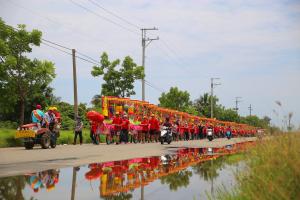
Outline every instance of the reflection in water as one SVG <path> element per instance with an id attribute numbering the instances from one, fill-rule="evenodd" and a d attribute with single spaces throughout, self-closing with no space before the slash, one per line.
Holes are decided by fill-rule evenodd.
<path id="1" fill-rule="evenodd" d="M 84 167 L 79 171 L 79 167 L 74 167 L 70 181 L 71 199 L 79 199 L 82 194 L 75 191 L 82 188 L 76 188 L 77 179 L 82 179 L 82 173 L 85 172 L 84 177 L 89 183 L 94 182 L 99 182 L 99 195 L 101 199 L 130 199 L 134 198 L 143 199 L 148 186 L 151 183 L 158 180 L 155 184 L 167 185 L 170 191 L 177 191 L 182 188 L 190 187 L 191 178 L 194 174 L 199 175 L 200 180 L 209 181 L 211 186 L 211 194 L 213 194 L 213 189 L 214 181 L 219 175 L 218 171 L 226 165 L 231 164 L 224 155 L 234 154 L 243 150 L 254 143 L 247 142 L 221 148 L 200 148 L 178 149 L 175 154 L 156 157 L 138 158 L 126 160 L 101 163 L 93 163 L 88 165 L 88 168 Z M 24 199 L 22 191 L 24 190 L 26 183 L 34 192 L 32 194 L 42 191 L 51 191 L 59 181 L 59 170 L 47 170 L 45 171 L 21 176 L 4 178 L 0 179 L 0 199 Z M 135 196 L 138 191 L 139 195 Z M 140 190 L 135 189 L 140 188 Z"/>
<path id="2" fill-rule="evenodd" d="M 25 199 L 23 195 L 22 190 L 24 189 L 26 182 L 25 177 L 23 176 L 18 176 L 16 177 L 11 177 L 1 178 L 0 181 L 0 199 L 10 199 L 19 200 L 23 200 Z"/>

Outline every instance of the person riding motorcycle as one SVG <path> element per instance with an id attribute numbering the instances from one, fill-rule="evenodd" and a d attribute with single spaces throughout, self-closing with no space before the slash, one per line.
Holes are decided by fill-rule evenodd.
<path id="1" fill-rule="evenodd" d="M 38 127 L 38 129 L 40 129 L 43 122 L 44 116 L 45 116 L 44 112 L 40 109 L 42 109 L 41 105 L 37 104 L 39 105 L 36 105 L 36 109 L 32 111 L 31 116 L 32 123 L 36 123 Z"/>

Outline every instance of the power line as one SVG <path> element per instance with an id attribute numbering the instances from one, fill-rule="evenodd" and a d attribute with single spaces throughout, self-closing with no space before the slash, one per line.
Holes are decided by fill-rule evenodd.
<path id="1" fill-rule="evenodd" d="M 99 18 L 103 19 L 119 27 L 120 28 L 121 28 L 135 34 L 139 35 L 138 33 L 118 23 L 112 20 L 111 20 L 108 18 L 97 13 L 90 9 L 85 7 L 78 3 L 73 1 L 74 0 L 69 0 L 72 4 L 76 5 L 76 6 L 81 8 L 88 12 L 93 14 Z"/>
<path id="2" fill-rule="evenodd" d="M 85 33 L 77 32 L 79 31 L 68 24 L 63 24 L 60 22 L 56 20 L 50 18 L 46 16 L 42 15 L 38 12 L 36 12 L 36 11 L 23 6 L 23 5 L 17 3 L 11 0 L 7 1 L 17 7 L 21 8 L 25 10 L 29 13 L 31 14 L 47 20 L 51 22 L 52 23 L 69 30 L 76 33 L 77 34 L 79 34 L 82 38 L 86 39 L 90 39 L 91 37 L 92 36 L 88 35 Z M 92 37 L 96 40 L 99 40 L 104 43 L 105 43 L 110 46 L 111 46 L 111 44 L 105 40 L 101 39 L 102 38 L 98 38 Z"/>
<path id="3" fill-rule="evenodd" d="M 73 50 L 71 48 L 61 45 L 51 41 L 41 38 L 41 40 L 52 44 L 60 47 L 68 50 Z"/>
<path id="4" fill-rule="evenodd" d="M 134 24 L 122 17 L 107 9 L 102 6 L 98 3 L 95 2 L 91 0 L 88 0 L 89 2 L 93 4 L 97 7 L 112 15 L 122 21 L 133 27 L 138 28 L 136 29 L 141 29 L 140 27 Z"/>
<path id="5" fill-rule="evenodd" d="M 43 44 L 47 46 L 57 50 L 66 54 L 71 55 L 72 55 L 72 54 L 68 52 L 63 50 L 56 47 L 43 42 L 40 42 Z"/>

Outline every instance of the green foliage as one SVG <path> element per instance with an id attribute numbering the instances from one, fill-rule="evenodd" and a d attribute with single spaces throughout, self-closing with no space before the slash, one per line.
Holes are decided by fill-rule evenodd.
<path id="1" fill-rule="evenodd" d="M 66 102 L 60 102 L 55 105 L 60 113 L 61 113 L 62 123 L 62 130 L 73 130 L 75 124 L 74 119 L 74 106 Z M 87 109 L 86 104 L 84 104 L 80 103 L 78 106 L 78 114 L 81 118 L 83 122 L 85 128 L 89 128 L 89 124 L 87 119 L 86 116 Z"/>
<path id="2" fill-rule="evenodd" d="M 181 187 L 187 187 L 189 184 L 190 177 L 192 176 L 192 172 L 188 170 L 181 170 L 183 171 L 176 172 L 160 178 L 162 184 L 166 184 L 169 185 L 170 190 L 175 191 L 176 191 Z"/>
<path id="3" fill-rule="evenodd" d="M 18 125 L 16 122 L 6 121 L 0 121 L 0 128 L 15 129 L 17 129 Z"/>
<path id="4" fill-rule="evenodd" d="M 190 108 L 191 104 L 190 99 L 190 94 L 186 91 L 182 91 L 180 90 L 176 87 L 171 87 L 168 93 L 163 92 L 159 98 L 159 106 L 167 108 L 169 108 L 181 111 L 189 110 L 193 112 L 195 111 Z"/>
<path id="5" fill-rule="evenodd" d="M 103 75 L 103 80 L 106 82 L 102 86 L 102 90 L 101 95 L 108 96 L 129 97 L 135 94 L 134 87 L 134 81 L 140 79 L 144 78 L 144 68 L 136 64 L 131 57 L 127 56 L 124 59 L 121 66 L 117 69 L 120 63 L 119 59 L 110 62 L 106 51 L 101 56 L 101 66 L 94 66 L 91 74 L 95 77 Z"/>
<path id="6" fill-rule="evenodd" d="M 8 200 L 10 199 L 21 200 L 25 200 L 23 193 L 24 187 L 25 189 L 26 181 L 25 176 L 14 176 L 10 177 L 5 177 L 0 179 L 0 186 L 1 184 L 0 191 L 0 199 Z"/>
<path id="7" fill-rule="evenodd" d="M 300 142 L 300 137 L 299 133 L 292 134 L 290 133 L 285 133 L 274 137 L 271 139 L 262 141 L 246 155 L 247 161 L 246 160 L 247 170 L 237 175 L 238 186 L 235 191 L 231 192 L 226 191 L 222 191 L 219 193 L 217 198 L 222 200 L 227 199 L 241 199 L 245 200 L 256 199 L 266 199 L 264 200 L 283 199 L 292 200 L 300 199 L 300 172 L 299 168 L 300 164 L 300 148 L 299 150 Z"/>
<path id="8" fill-rule="evenodd" d="M 204 93 L 204 94 L 199 97 L 199 98 L 194 101 L 193 105 L 198 112 L 200 116 L 208 117 L 208 119 L 211 115 L 211 95 L 207 94 L 209 93 Z M 219 101 L 217 97 L 215 96 L 213 96 L 214 110 L 216 113 L 217 102 Z"/>
<path id="9" fill-rule="evenodd" d="M 24 121 L 24 114 L 29 102 L 31 103 L 35 100 L 44 100 L 41 102 L 46 102 L 46 94 L 53 92 L 49 85 L 55 76 L 55 68 L 53 63 L 48 61 L 42 61 L 35 59 L 31 60 L 25 56 L 32 52 L 32 46 L 40 46 L 42 33 L 37 30 L 33 30 L 30 32 L 26 31 L 25 25 L 18 25 L 18 30 L 6 24 L 0 17 L 0 86 L 0 116 L 1 120 L 12 120 L 16 121 L 17 118 L 16 113 L 20 113 L 18 117 L 21 125 Z"/>

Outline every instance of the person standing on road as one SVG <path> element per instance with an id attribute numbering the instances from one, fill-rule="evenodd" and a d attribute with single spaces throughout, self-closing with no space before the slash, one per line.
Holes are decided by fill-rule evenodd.
<path id="1" fill-rule="evenodd" d="M 77 116 L 75 126 L 75 130 L 74 143 L 72 144 L 76 145 L 77 136 L 79 135 L 80 143 L 80 145 L 82 145 L 83 139 L 82 134 L 83 122 L 81 121 L 81 117 Z"/>
<path id="2" fill-rule="evenodd" d="M 121 143 L 120 142 L 120 134 L 122 122 L 122 118 L 119 116 L 119 112 L 116 112 L 116 114 L 114 118 L 113 119 L 112 124 L 114 127 L 114 135 L 115 135 L 117 140 L 116 143 L 117 144 Z M 113 134 L 112 137 L 113 139 Z"/>
<path id="3" fill-rule="evenodd" d="M 149 122 L 147 118 L 147 116 L 143 116 L 143 119 L 140 125 L 142 128 L 140 140 L 142 143 L 145 143 L 147 137 L 147 141 L 149 141 L 148 128 L 149 130 Z"/>
<path id="4" fill-rule="evenodd" d="M 96 135 L 97 126 L 97 122 L 93 121 L 88 122 L 90 123 L 90 137 L 92 141 L 93 144 L 97 144 Z"/>
<path id="5" fill-rule="evenodd" d="M 121 128 L 121 133 L 120 142 L 123 142 L 127 144 L 128 142 L 128 134 L 129 130 L 130 122 L 128 119 L 128 117 L 125 113 L 123 116 Z M 132 135 L 131 140 L 133 137 Z"/>
<path id="6" fill-rule="evenodd" d="M 155 117 L 154 114 L 151 114 L 151 117 L 149 121 L 150 128 L 149 132 L 150 136 L 150 141 L 153 142 L 154 140 L 155 138 L 156 140 L 156 135 L 159 130 L 160 127 L 159 122 Z"/>

